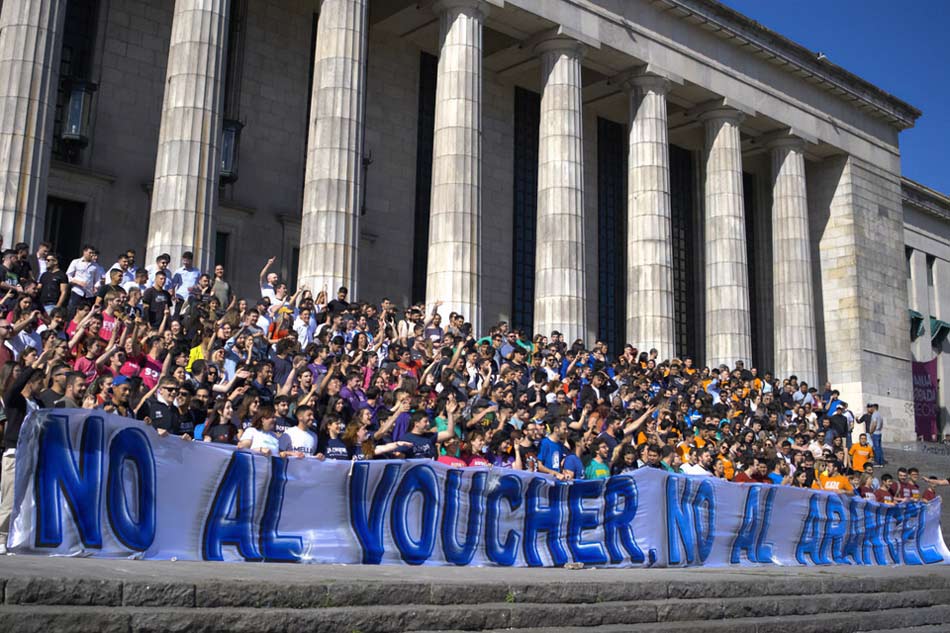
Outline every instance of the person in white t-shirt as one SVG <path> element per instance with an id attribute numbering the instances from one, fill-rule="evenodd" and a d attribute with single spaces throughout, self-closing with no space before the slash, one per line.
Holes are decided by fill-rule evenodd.
<path id="1" fill-rule="evenodd" d="M 260 407 L 252 421 L 252 425 L 243 431 L 238 445 L 238 449 L 248 449 L 266 456 L 277 456 L 279 452 L 279 437 L 275 431 L 276 421 L 276 416 L 272 406 L 265 405 Z"/>
<path id="2" fill-rule="evenodd" d="M 268 272 L 270 268 L 276 260 L 276 257 L 270 257 L 260 272 L 259 280 L 262 299 L 264 297 L 274 300 L 275 296 L 275 286 L 279 278 L 277 273 L 273 272 Z"/>
<path id="3" fill-rule="evenodd" d="M 690 475 L 711 476 L 712 457 L 711 453 L 700 448 L 693 447 L 690 451 L 688 457 L 688 463 L 682 465 L 680 469 L 682 473 Z"/>
<path id="4" fill-rule="evenodd" d="M 309 429 L 314 416 L 312 408 L 304 405 L 297 408 L 295 414 L 297 425 L 286 430 L 279 440 L 280 457 L 313 457 L 317 453 L 318 441 L 318 435 Z"/>

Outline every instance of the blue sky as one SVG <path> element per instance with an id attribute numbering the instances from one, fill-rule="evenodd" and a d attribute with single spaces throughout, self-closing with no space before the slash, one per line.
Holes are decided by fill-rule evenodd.
<path id="1" fill-rule="evenodd" d="M 915 127 L 900 134 L 903 175 L 950 196 L 950 0 L 793 0 L 721 0 L 727 5 L 808 48 L 825 53 L 829 60 L 867 80 L 923 111 Z"/>

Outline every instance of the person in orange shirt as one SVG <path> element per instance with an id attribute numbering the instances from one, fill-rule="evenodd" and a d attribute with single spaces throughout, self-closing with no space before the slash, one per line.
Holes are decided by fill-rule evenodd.
<path id="1" fill-rule="evenodd" d="M 849 493 L 853 492 L 853 488 L 848 478 L 839 473 L 839 466 L 837 461 L 832 460 L 827 462 L 827 473 L 820 474 L 812 486 L 815 489 L 839 492 L 845 492 Z"/>
<path id="2" fill-rule="evenodd" d="M 728 442 L 723 441 L 719 448 L 719 454 L 716 456 L 718 461 L 722 462 L 724 470 L 724 475 L 726 479 L 731 481 L 735 475 L 735 465 L 729 453 L 729 447 Z"/>
<path id="3" fill-rule="evenodd" d="M 696 375 L 697 369 L 693 365 L 693 361 L 691 357 L 686 357 L 683 362 L 683 371 L 686 375 L 691 376 Z"/>
<path id="4" fill-rule="evenodd" d="M 851 465 L 852 471 L 859 473 L 863 473 L 865 463 L 871 461 L 874 455 L 873 449 L 868 443 L 867 434 L 863 433 L 859 437 L 859 444 L 853 444 L 849 452 L 851 459 Z"/>
<path id="5" fill-rule="evenodd" d="M 731 481 L 735 475 L 735 468 L 734 464 L 731 460 L 721 454 L 717 459 L 718 462 L 722 464 L 723 472 L 723 477 L 727 480 Z"/>

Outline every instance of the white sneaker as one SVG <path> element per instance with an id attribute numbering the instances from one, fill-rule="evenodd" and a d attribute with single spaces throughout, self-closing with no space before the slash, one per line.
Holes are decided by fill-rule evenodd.
<path id="1" fill-rule="evenodd" d="M 7 554 L 7 549 L 5 544 L 4 543 L 0 543 L 0 555 L 3 555 Z"/>

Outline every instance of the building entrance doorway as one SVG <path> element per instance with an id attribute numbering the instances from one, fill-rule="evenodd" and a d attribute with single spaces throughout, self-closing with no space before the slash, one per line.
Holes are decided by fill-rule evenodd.
<path id="1" fill-rule="evenodd" d="M 65 269 L 71 261 L 81 255 L 83 221 L 86 203 L 63 199 L 50 196 L 47 200 L 47 206 L 44 236 L 45 240 L 53 245 L 53 250 L 60 255 L 60 265 Z"/>

